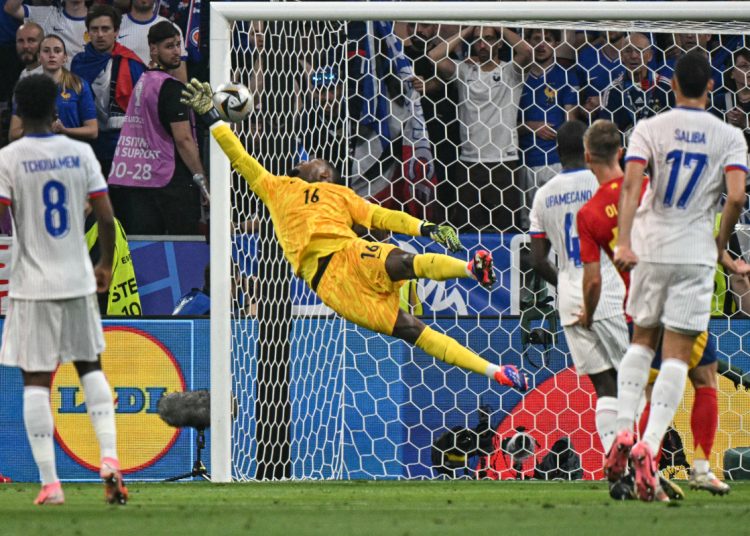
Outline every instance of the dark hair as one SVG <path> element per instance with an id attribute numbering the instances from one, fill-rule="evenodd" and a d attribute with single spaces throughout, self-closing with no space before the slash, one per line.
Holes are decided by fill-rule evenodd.
<path id="1" fill-rule="evenodd" d="M 595 163 L 608 164 L 613 161 L 622 145 L 622 137 L 616 125 L 612 122 L 607 120 L 599 119 L 594 122 L 586 131 L 584 137 L 584 144 L 591 158 Z"/>
<path id="2" fill-rule="evenodd" d="M 85 22 L 86 29 L 88 30 L 92 20 L 101 17 L 109 17 L 111 20 L 115 31 L 119 30 L 121 25 L 122 17 L 119 10 L 110 5 L 102 4 L 94 4 L 89 10 L 86 17 Z"/>
<path id="3" fill-rule="evenodd" d="M 558 130 L 557 135 L 557 151 L 563 167 L 567 167 L 572 164 L 580 163 L 584 158 L 584 154 L 583 137 L 586 130 L 586 126 L 582 121 L 575 120 L 565 122 Z"/>
<path id="4" fill-rule="evenodd" d="M 35 74 L 22 79 L 17 84 L 14 91 L 14 98 L 16 105 L 17 114 L 22 119 L 29 119 L 35 121 L 53 120 L 56 114 L 56 99 L 58 91 L 56 84 L 51 77 L 44 74 Z"/>
<path id="5" fill-rule="evenodd" d="M 335 184 L 343 185 L 342 177 L 339 171 L 333 164 L 331 161 L 325 160 L 326 163 L 331 171 L 332 181 Z"/>
<path id="6" fill-rule="evenodd" d="M 153 44 L 157 44 L 167 39 L 180 35 L 179 32 L 172 22 L 164 20 L 152 25 L 148 32 L 148 41 L 149 45 Z"/>
<path id="7" fill-rule="evenodd" d="M 750 61 L 750 49 L 746 48 L 741 48 L 736 50 L 733 54 L 733 64 L 736 64 L 736 62 L 739 57 L 743 57 L 748 61 Z"/>
<path id="8" fill-rule="evenodd" d="M 551 29 L 533 28 L 535 29 L 525 30 L 524 35 L 525 39 L 530 40 L 534 33 L 541 33 L 544 40 L 545 34 L 551 36 L 555 41 L 560 42 L 562 41 L 562 31 L 558 29 Z"/>
<path id="9" fill-rule="evenodd" d="M 681 91 L 684 96 L 688 98 L 697 98 L 702 96 L 706 90 L 709 81 L 712 77 L 711 67 L 708 61 L 701 51 L 697 49 L 693 49 L 681 57 L 677 62 L 675 69 L 675 75 Z"/>

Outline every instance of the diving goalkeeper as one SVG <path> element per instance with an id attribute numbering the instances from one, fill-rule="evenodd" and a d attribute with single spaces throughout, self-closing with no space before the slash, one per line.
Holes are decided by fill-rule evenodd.
<path id="1" fill-rule="evenodd" d="M 474 277 L 484 288 L 490 288 L 495 280 L 490 252 L 479 250 L 468 264 L 447 255 L 407 253 L 390 244 L 364 241 L 352 229 L 353 224 L 415 236 L 429 237 L 454 252 L 462 248 L 453 228 L 418 220 L 404 213 L 386 209 L 368 202 L 346 187 L 335 183 L 339 175 L 329 162 L 319 159 L 300 163 L 285 176 L 274 176 L 247 153 L 227 124 L 221 121 L 212 103 L 212 90 L 209 84 L 193 79 L 182 92 L 182 102 L 192 108 L 210 128 L 212 134 L 231 163 L 269 210 L 278 240 L 296 275 L 302 278 L 326 305 L 348 320 L 368 329 L 405 340 L 440 360 L 493 378 L 501 384 L 525 391 L 528 387 L 528 379 L 513 366 L 493 364 L 475 354 L 451 338 L 430 328 L 414 316 L 399 309 L 399 288 L 404 281 L 418 277 L 436 280 Z"/>

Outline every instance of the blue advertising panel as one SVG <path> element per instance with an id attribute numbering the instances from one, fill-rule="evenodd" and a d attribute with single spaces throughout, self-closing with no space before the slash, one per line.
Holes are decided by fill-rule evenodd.
<path id="1" fill-rule="evenodd" d="M 563 334 L 543 356 L 541 347 L 523 347 L 517 318 L 437 320 L 434 325 L 492 361 L 519 365 L 530 375 L 533 389 L 524 395 L 436 360 L 404 343 L 372 333 L 335 318 L 316 317 L 292 320 L 289 371 L 291 473 L 293 478 L 433 478 L 431 445 L 439 435 L 454 427 L 475 428 L 480 404 L 489 408 L 493 426 L 503 438 L 524 425 L 538 442 L 540 456 L 560 436 L 568 435 L 581 456 L 586 478 L 601 477 L 601 454 L 595 434 L 593 391 L 588 380 L 579 380 L 573 371 Z M 115 394 L 119 455 L 128 480 L 159 480 L 191 471 L 194 456 L 195 432 L 191 429 L 177 430 L 164 424 L 155 412 L 161 395 L 177 391 L 209 388 L 209 320 L 163 320 L 105 321 L 107 347 L 102 364 Z M 98 450 L 73 366 L 64 364 L 54 376 L 51 397 L 56 426 L 55 439 L 58 471 L 63 480 L 97 480 Z M 256 465 L 257 321 L 248 319 L 235 322 L 233 342 L 235 355 L 233 395 L 238 404 L 233 431 L 235 477 L 253 477 Z M 18 370 L 0 366 L 0 472 L 18 482 L 39 480 L 24 431 L 22 401 L 23 387 Z M 722 452 L 730 444 L 750 444 L 750 434 L 741 423 L 750 417 L 746 395 L 723 377 L 720 381 L 721 434 L 717 435 L 716 453 Z M 711 320 L 720 355 L 742 371 L 750 371 L 750 356 L 744 352 L 750 331 L 750 320 Z M 675 422 L 680 433 L 690 428 L 688 411 L 680 410 Z M 210 471 L 208 448 L 204 459 Z"/>
<path id="2" fill-rule="evenodd" d="M 524 241 L 524 235 L 467 233 L 460 236 L 466 251 L 455 255 L 468 262 L 470 254 L 481 247 L 492 252 L 498 279 L 492 294 L 480 288 L 470 279 L 440 282 L 432 281 L 421 281 L 419 290 L 425 309 L 425 314 L 474 315 L 517 314 L 517 305 L 512 302 L 518 291 L 518 249 Z M 180 297 L 193 288 L 201 288 L 204 284 L 204 271 L 209 261 L 209 246 L 203 241 L 131 241 L 130 246 L 144 315 L 170 315 Z M 234 239 L 233 256 L 243 274 L 250 275 L 257 272 L 256 235 L 237 235 Z M 321 303 L 302 280 L 292 278 L 291 297 L 294 311 L 303 316 L 321 314 Z M 406 251 L 417 253 L 446 253 L 446 249 L 427 239 L 398 235 L 391 241 Z"/>

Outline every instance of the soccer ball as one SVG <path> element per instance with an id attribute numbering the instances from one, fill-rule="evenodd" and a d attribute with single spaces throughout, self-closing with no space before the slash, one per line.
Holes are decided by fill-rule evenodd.
<path id="1" fill-rule="evenodd" d="M 229 122 L 239 122 L 246 118 L 253 106 L 253 101 L 251 93 L 244 85 L 235 83 L 227 83 L 218 87 L 213 96 L 213 104 L 222 119 Z"/>

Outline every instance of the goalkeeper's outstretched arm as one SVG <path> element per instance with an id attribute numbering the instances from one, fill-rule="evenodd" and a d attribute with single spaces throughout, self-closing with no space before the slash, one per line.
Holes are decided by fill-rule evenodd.
<path id="1" fill-rule="evenodd" d="M 439 225 L 425 221 L 421 221 L 403 212 L 387 209 L 376 205 L 372 213 L 371 223 L 371 227 L 375 228 L 413 236 L 422 236 L 427 237 L 444 246 L 452 252 L 457 252 L 463 249 L 455 230 L 451 227 L 446 225 Z"/>
<path id="2" fill-rule="evenodd" d="M 273 177 L 257 160 L 247 153 L 239 140 L 226 123 L 221 120 L 213 105 L 213 91 L 207 82 L 201 82 L 193 78 L 185 87 L 182 92 L 181 102 L 191 107 L 198 115 L 201 120 L 209 127 L 212 134 L 219 144 L 222 150 L 228 157 L 233 168 L 239 172 L 248 183 L 251 189 L 257 194 L 261 194 L 259 186 L 264 179 Z"/>

